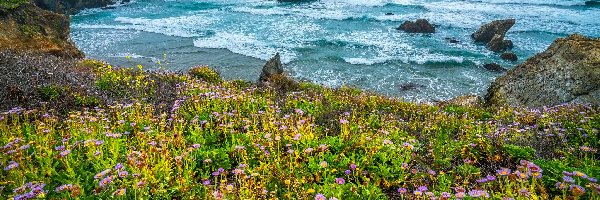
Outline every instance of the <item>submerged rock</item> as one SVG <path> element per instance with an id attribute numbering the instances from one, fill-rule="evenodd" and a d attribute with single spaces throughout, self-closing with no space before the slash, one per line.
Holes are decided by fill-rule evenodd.
<path id="1" fill-rule="evenodd" d="M 264 82 L 268 81 L 275 76 L 279 75 L 283 75 L 284 70 L 283 69 L 283 64 L 281 63 L 281 59 L 279 53 L 278 53 L 273 57 L 263 66 L 261 75 L 260 76 L 259 80 L 260 82 Z"/>
<path id="2" fill-rule="evenodd" d="M 576 34 L 565 38 L 560 38 L 554 41 L 547 50 L 534 56 L 495 80 L 490 87 L 486 96 L 486 101 L 491 105 L 504 105 L 533 107 L 557 105 L 565 103 L 585 103 L 600 104 L 600 38 L 592 39 Z"/>
<path id="3" fill-rule="evenodd" d="M 482 26 L 474 33 L 470 36 L 474 39 L 475 42 L 488 43 L 497 35 L 499 35 L 500 36 L 502 40 L 509 29 L 516 23 L 516 19 L 508 19 L 506 20 L 496 20 Z"/>
<path id="4" fill-rule="evenodd" d="M 512 52 L 506 52 L 502 54 L 501 55 L 500 57 L 504 60 L 511 61 L 513 61 L 513 62 L 518 60 L 518 58 L 516 54 Z"/>
<path id="5" fill-rule="evenodd" d="M 74 43 L 70 39 L 70 21 L 69 16 L 59 14 L 44 10 L 30 3 L 25 3 L 14 9 L 8 11 L 0 12 L 0 49 L 19 51 L 38 52 L 51 54 L 66 57 L 83 58 L 83 53 L 77 49 Z"/>
<path id="6" fill-rule="evenodd" d="M 453 38 L 448 37 L 444 39 L 450 43 L 455 44 L 461 43 L 460 42 L 460 41 L 454 38 Z"/>
<path id="7" fill-rule="evenodd" d="M 507 71 L 507 69 L 503 67 L 498 64 L 494 63 L 488 63 L 490 64 L 485 64 L 483 67 L 488 70 L 494 72 L 503 72 Z"/>
<path id="8" fill-rule="evenodd" d="M 435 33 L 435 27 L 431 24 L 425 19 L 419 19 L 414 22 L 408 21 L 406 21 L 399 27 L 395 29 L 400 30 L 410 33 Z"/>

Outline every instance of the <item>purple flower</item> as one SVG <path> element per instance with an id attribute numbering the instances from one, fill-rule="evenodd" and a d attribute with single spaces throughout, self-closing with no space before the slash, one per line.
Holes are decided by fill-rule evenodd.
<path id="1" fill-rule="evenodd" d="M 315 196 L 315 200 L 327 200 L 327 198 L 322 194 L 320 193 Z"/>
<path id="2" fill-rule="evenodd" d="M 401 194 L 404 194 L 408 191 L 404 188 L 400 188 L 396 191 Z"/>
<path id="3" fill-rule="evenodd" d="M 9 164 L 3 169 L 6 171 L 8 171 L 15 168 L 19 166 L 19 163 L 18 163 L 14 161 L 9 161 Z"/>
<path id="4" fill-rule="evenodd" d="M 72 184 L 65 184 L 60 186 L 56 188 L 55 187 L 55 192 L 61 192 L 66 190 L 70 190 L 73 187 Z"/>
<path id="5" fill-rule="evenodd" d="M 64 157 L 70 154 L 71 151 L 69 150 L 64 150 L 66 151 L 62 151 L 59 156 L 62 157 Z"/>
<path id="6" fill-rule="evenodd" d="M 418 189 L 419 191 L 424 192 L 428 190 L 429 189 L 425 186 L 419 186 Z"/>
<path id="7" fill-rule="evenodd" d="M 462 199 L 466 197 L 466 194 L 463 192 L 459 192 L 455 194 L 455 197 L 458 199 Z"/>
<path id="8" fill-rule="evenodd" d="M 489 197 L 489 193 L 487 191 L 479 190 L 473 190 L 468 192 L 469 196 L 476 198 L 481 197 L 487 197 L 485 198 Z"/>
<path id="9" fill-rule="evenodd" d="M 136 188 L 140 188 L 144 186 L 146 183 L 145 181 L 138 181 L 136 184 Z"/>
<path id="10" fill-rule="evenodd" d="M 564 174 L 562 175 L 569 176 L 573 176 L 573 173 L 568 172 L 566 171 L 561 172 Z"/>
<path id="11" fill-rule="evenodd" d="M 352 171 L 350 170 L 345 170 L 345 174 L 348 175 L 352 173 Z"/>
<path id="12" fill-rule="evenodd" d="M 578 185 L 574 185 L 574 184 L 570 186 L 570 191 L 574 194 L 572 195 L 579 196 L 580 196 L 584 194 L 586 190 L 582 187 Z"/>
<path id="13" fill-rule="evenodd" d="M 354 170 L 358 167 L 354 164 L 350 164 L 350 169 L 352 170 Z"/>
<path id="14" fill-rule="evenodd" d="M 335 181 L 337 184 L 342 185 L 346 182 L 345 181 L 343 178 L 336 178 Z"/>
<path id="15" fill-rule="evenodd" d="M 57 151 L 61 151 L 65 149 L 65 146 L 56 146 L 55 149 Z"/>
<path id="16" fill-rule="evenodd" d="M 123 169 L 124 167 L 122 163 L 117 163 L 114 168 L 115 170 L 119 171 Z"/>
<path id="17" fill-rule="evenodd" d="M 218 170 L 216 170 L 220 173 L 223 173 L 225 170 L 222 168 L 218 168 Z"/>
<path id="18" fill-rule="evenodd" d="M 214 176 L 218 176 L 221 174 L 217 171 L 216 171 L 211 174 Z"/>
<path id="19" fill-rule="evenodd" d="M 484 183 L 488 181 L 488 179 L 487 178 L 484 178 L 476 180 L 477 183 Z"/>
<path id="20" fill-rule="evenodd" d="M 492 175 L 489 175 L 485 177 L 488 179 L 486 180 L 490 181 L 490 182 L 495 180 L 496 178 L 496 177 Z"/>
<path id="21" fill-rule="evenodd" d="M 112 180 L 112 176 L 108 176 L 106 177 L 100 181 L 99 182 L 99 187 L 104 187 L 110 184 Z"/>
<path id="22" fill-rule="evenodd" d="M 588 181 L 589 181 L 593 183 L 597 183 L 597 179 L 590 177 L 588 177 Z"/>
<path id="23" fill-rule="evenodd" d="M 563 181 L 566 183 L 574 183 L 575 181 L 572 177 L 568 176 L 563 176 Z"/>
<path id="24" fill-rule="evenodd" d="M 511 171 L 510 169 L 506 168 L 502 168 L 499 170 L 497 170 L 497 173 L 502 176 L 506 176 L 510 175 Z"/>
<path id="25" fill-rule="evenodd" d="M 446 198 L 450 198 L 452 195 L 450 193 L 446 192 L 442 192 L 441 195 L 441 197 Z"/>
<path id="26" fill-rule="evenodd" d="M 519 191 L 519 195 L 527 197 L 529 197 L 531 193 L 525 188 L 521 188 Z"/>
<path id="27" fill-rule="evenodd" d="M 204 184 L 206 186 L 211 184 L 211 181 L 209 180 L 204 180 L 203 182 L 203 186 Z"/>
<path id="28" fill-rule="evenodd" d="M 128 176 L 128 172 L 126 171 L 120 171 L 118 174 L 118 175 L 120 178 L 124 178 Z"/>
<path id="29" fill-rule="evenodd" d="M 578 171 L 574 171 L 573 174 L 575 176 L 583 178 L 587 178 L 588 177 L 585 173 Z"/>
<path id="30" fill-rule="evenodd" d="M 567 184 L 563 182 L 557 182 L 555 185 L 557 188 L 562 190 L 567 188 Z"/>

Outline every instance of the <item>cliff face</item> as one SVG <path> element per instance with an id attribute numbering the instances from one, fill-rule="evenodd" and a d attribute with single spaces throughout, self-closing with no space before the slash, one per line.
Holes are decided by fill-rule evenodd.
<path id="1" fill-rule="evenodd" d="M 78 12 L 83 9 L 90 8 L 104 7 L 110 5 L 120 2 L 121 3 L 129 2 L 129 0 L 34 0 L 35 4 L 40 7 L 44 9 L 59 13 L 66 14 L 73 14 Z"/>
<path id="2" fill-rule="evenodd" d="M 516 67 L 497 79 L 488 90 L 486 97 L 487 102 L 492 105 L 502 105 L 536 107 L 548 105 L 556 105 L 564 103 L 581 103 L 600 104 L 600 38 L 593 39 L 578 35 L 572 35 L 566 38 L 562 38 L 555 40 L 547 50 L 530 58 L 524 63 Z"/>
<path id="3" fill-rule="evenodd" d="M 70 20 L 68 16 L 55 13 L 41 9 L 31 4 L 27 3 L 11 10 L 0 10 L 0 49 L 5 50 L 22 51 L 47 53 L 63 57 L 83 58 L 83 53 L 79 51 L 70 39 Z"/>

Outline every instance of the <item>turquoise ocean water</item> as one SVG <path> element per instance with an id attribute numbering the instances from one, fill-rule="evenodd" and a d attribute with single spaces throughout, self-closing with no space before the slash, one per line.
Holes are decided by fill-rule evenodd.
<path id="1" fill-rule="evenodd" d="M 576 33 L 592 37 L 600 37 L 600 7 L 585 6 L 585 1 L 551 0 L 464 0 L 460 1 L 444 0 L 323 0 L 299 4 L 281 3 L 271 0 L 137 0 L 132 3 L 112 9 L 91 9 L 72 16 L 72 36 L 77 46 L 85 52 L 88 57 L 102 59 L 119 66 L 143 65 L 157 67 L 160 59 L 162 67 L 172 70 L 185 70 L 196 65 L 209 65 L 217 69 L 225 78 L 234 79 L 256 80 L 265 61 L 277 52 L 281 54 L 288 73 L 296 78 L 335 87 L 349 85 L 417 102 L 443 100 L 460 95 L 471 94 L 483 95 L 491 82 L 501 74 L 487 71 L 480 66 L 486 63 L 495 62 L 509 68 L 517 64 L 500 60 L 498 55 L 472 42 L 469 36 L 482 24 L 496 19 L 517 18 L 517 23 L 506 36 L 515 43 L 514 51 L 520 58 L 517 63 L 545 49 L 554 39 Z M 437 26 L 437 34 L 409 34 L 394 30 L 405 20 L 413 20 L 424 17 Z M 401 89 L 408 83 L 419 85 L 410 91 Z M 456 38 L 460 44 L 450 44 L 445 38 Z"/>

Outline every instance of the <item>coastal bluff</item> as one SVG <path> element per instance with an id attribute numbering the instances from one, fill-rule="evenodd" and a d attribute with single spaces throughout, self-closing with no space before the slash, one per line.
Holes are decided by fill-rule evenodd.
<path id="1" fill-rule="evenodd" d="M 70 38 L 70 20 L 69 16 L 56 13 L 42 9 L 30 3 L 24 3 L 11 10 L 0 9 L 0 39 L 0 50 L 23 51 L 41 53 L 45 53 L 64 57 L 83 58 L 84 54 L 77 48 Z"/>

